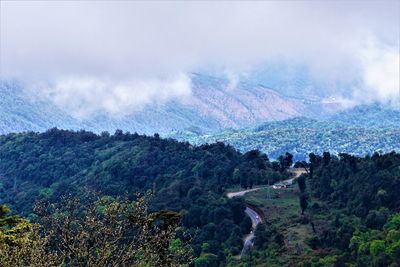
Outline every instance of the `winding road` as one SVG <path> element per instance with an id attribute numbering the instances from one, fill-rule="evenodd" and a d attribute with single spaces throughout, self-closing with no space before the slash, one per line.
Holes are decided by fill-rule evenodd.
<path id="1" fill-rule="evenodd" d="M 239 257 L 240 258 L 248 253 L 251 249 L 253 247 L 255 235 L 254 233 L 257 227 L 257 225 L 263 223 L 261 214 L 258 214 L 257 211 L 248 206 L 246 206 L 245 212 L 247 216 L 249 216 L 252 222 L 252 229 L 250 233 L 244 237 L 243 241 L 244 243 L 243 248 Z M 294 175 L 294 177 L 281 181 L 275 184 L 282 184 L 291 185 L 294 179 L 307 171 L 299 168 L 297 169 L 291 169 L 291 171 Z M 268 187 L 269 186 L 261 187 L 250 189 L 234 192 L 227 193 L 227 197 L 230 198 L 236 197 L 243 196 L 247 193 L 259 190 L 260 189 Z"/>
<path id="2" fill-rule="evenodd" d="M 249 252 L 253 245 L 253 243 L 255 236 L 254 232 L 257 227 L 257 225 L 262 223 L 262 220 L 259 214 L 254 210 L 249 207 L 246 207 L 245 212 L 250 218 L 252 222 L 252 228 L 251 233 L 245 236 L 244 239 L 244 243 L 242 251 L 240 255 L 240 257 L 244 256 L 245 255 Z"/>
<path id="3" fill-rule="evenodd" d="M 245 212 L 247 216 L 249 216 L 252 222 L 252 226 L 251 231 L 249 234 L 244 237 L 243 241 L 244 243 L 243 248 L 239 257 L 240 258 L 248 253 L 251 249 L 254 243 L 253 242 L 255 237 L 254 233 L 257 227 L 257 225 L 262 223 L 262 220 L 260 214 L 258 214 L 255 210 L 248 206 L 246 206 Z M 228 193 L 227 196 L 229 198 L 237 197 L 238 196 L 242 196 L 247 193 L 250 192 L 255 191 L 261 189 L 259 188 L 249 190 L 245 190 L 237 192 Z"/>

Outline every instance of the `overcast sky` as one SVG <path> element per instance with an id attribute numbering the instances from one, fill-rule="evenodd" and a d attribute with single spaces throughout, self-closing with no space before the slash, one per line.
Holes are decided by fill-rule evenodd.
<path id="1" fill-rule="evenodd" d="M 352 98 L 357 101 L 374 100 L 389 102 L 399 96 L 400 1 L 314 1 L 218 2 L 107 1 L 1 1 L 1 62 L 1 77 L 7 79 L 12 78 L 22 81 L 52 97 L 54 101 L 62 106 L 73 102 L 73 109 L 85 104 L 92 105 L 88 110 L 77 111 L 75 115 L 84 115 L 102 108 L 112 113 L 118 113 L 117 103 L 123 101 L 125 108 L 139 109 L 146 104 L 190 95 L 190 82 L 186 74 L 192 71 L 217 69 L 231 77 L 239 76 L 265 63 L 278 60 L 290 65 L 306 65 L 315 79 L 354 82 L 358 85 L 353 88 Z M 134 93 L 136 97 L 127 97 Z"/>

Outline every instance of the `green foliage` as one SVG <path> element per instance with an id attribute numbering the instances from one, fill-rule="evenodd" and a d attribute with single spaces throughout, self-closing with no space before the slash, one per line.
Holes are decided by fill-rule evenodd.
<path id="1" fill-rule="evenodd" d="M 40 224 L 31 224 L 17 216 L 10 217 L 6 215 L 7 209 L 2 205 L 0 236 L 0 267 L 18 267 L 33 266 L 37 267 L 58 266 L 131 266 L 188 266 L 192 261 L 192 250 L 188 243 L 176 237 L 180 219 L 179 214 L 169 211 L 149 212 L 146 197 L 138 197 L 134 203 L 127 200 L 101 198 L 82 206 L 78 198 L 62 197 L 62 203 L 54 204 L 39 203 L 35 208 L 40 220 Z M 101 212 L 99 206 L 105 207 Z M 181 232 L 181 237 L 186 237 Z"/>
<path id="2" fill-rule="evenodd" d="M 245 234 L 249 234 L 252 227 L 252 222 L 251 220 L 247 215 L 243 220 L 241 224 L 241 230 L 242 234 L 247 235 Z"/>
<path id="3" fill-rule="evenodd" d="M 337 259 L 337 256 L 335 255 L 330 255 L 320 259 L 318 263 L 320 266 L 333 267 L 334 267 Z"/>
<path id="4" fill-rule="evenodd" d="M 350 122 L 338 116 L 334 120 L 318 121 L 306 118 L 295 118 L 282 121 L 270 122 L 255 128 L 247 128 L 236 130 L 227 130 L 213 134 L 201 135 L 189 132 L 180 132 L 170 135 L 179 140 L 189 141 L 193 144 L 201 144 L 222 141 L 235 147 L 242 151 L 246 151 L 258 149 L 269 155 L 270 159 L 277 159 L 288 151 L 293 154 L 295 160 L 306 160 L 310 151 L 321 155 L 326 151 L 330 151 L 332 155 L 341 152 L 355 154 L 361 156 L 379 151 L 387 153 L 394 150 L 400 151 L 400 136 L 399 119 L 394 120 L 395 116 L 399 116 L 398 110 L 394 114 L 384 116 L 386 120 L 366 120 L 361 125 L 359 121 L 371 115 L 366 113 L 356 119 L 352 118 Z"/>
<path id="5" fill-rule="evenodd" d="M 400 218 L 397 210 L 400 204 L 400 155 L 393 152 L 385 155 L 376 153 L 372 156 L 361 158 L 346 154 L 339 154 L 339 158 L 331 156 L 328 161 L 326 153 L 322 158 L 314 155 L 311 160 L 314 167 L 313 179 L 309 179 L 312 194 L 329 204 L 331 211 L 329 215 L 332 219 L 330 226 L 322 231 L 319 235 L 318 240 L 314 245 L 313 249 L 326 248 L 334 248 L 337 253 L 331 253 L 321 260 L 330 259 L 335 266 L 340 262 L 355 263 L 359 266 L 396 266 L 400 264 L 399 242 L 400 238 Z"/>
<path id="6" fill-rule="evenodd" d="M 59 202 L 61 195 L 67 194 L 86 195 L 82 188 L 96 189 L 102 195 L 112 198 L 123 195 L 127 192 L 129 198 L 135 199 L 135 193 L 151 190 L 155 193 L 150 207 L 151 211 L 169 210 L 179 213 L 182 217 L 183 226 L 194 235 L 193 246 L 197 257 L 201 252 L 200 246 L 204 243 L 210 244 L 219 261 L 225 257 L 217 254 L 234 243 L 237 249 L 241 249 L 235 234 L 245 217 L 243 200 L 237 199 L 228 199 L 223 195 L 226 188 L 238 185 L 245 179 L 244 187 L 267 183 L 284 177 L 272 170 L 267 156 L 255 150 L 242 154 L 230 146 L 220 143 L 195 147 L 189 144 L 167 139 L 162 139 L 158 136 L 150 137 L 116 131 L 114 135 L 105 134 L 99 135 L 84 131 L 75 132 L 55 129 L 42 133 L 28 133 L 0 136 L 0 173 L 2 177 L 2 200 L 10 205 L 19 213 L 26 216 L 31 213 L 33 204 L 37 198 L 46 200 L 53 203 Z M 105 206 L 99 205 L 98 212 L 104 212 Z M 196 235 L 199 228 L 203 229 L 200 235 Z"/>
<path id="7" fill-rule="evenodd" d="M 3 246 L 15 246 L 30 242 L 29 238 L 30 232 L 32 225 L 26 220 L 18 216 L 9 216 L 10 209 L 4 205 L 0 205 L 0 248 Z"/>
<path id="8" fill-rule="evenodd" d="M 400 225 L 398 220 L 400 213 L 394 213 L 381 230 L 368 229 L 361 231 L 356 231 L 351 240 L 350 249 L 356 252 L 358 262 L 368 262 L 376 263 L 389 260 L 391 262 L 399 264 L 400 262 Z"/>
<path id="9" fill-rule="evenodd" d="M 196 147 L 186 143 L 118 131 L 113 135 L 106 134 L 98 135 L 85 131 L 75 132 L 52 129 L 44 133 L 28 133 L 0 136 L 0 167 L 2 200 L 23 216 L 32 214 L 32 206 L 36 199 L 58 204 L 63 194 L 81 195 L 83 201 L 80 207 L 85 207 L 88 195 L 83 188 L 94 188 L 102 197 L 95 210 L 100 217 L 106 215 L 110 205 L 119 196 L 126 194 L 128 198 L 136 199 L 136 192 L 154 191 L 154 196 L 148 209 L 161 229 L 165 223 L 181 220 L 183 229 L 193 236 L 192 245 L 195 258 L 195 266 L 218 266 L 233 262 L 232 255 L 237 255 L 241 250 L 243 233 L 248 232 L 250 223 L 244 212 L 245 207 L 243 198 L 229 199 L 224 196 L 225 189 L 233 187 L 249 187 L 268 184 L 287 177 L 286 168 L 292 164 L 290 154 L 285 154 L 279 162 L 270 162 L 266 155 L 256 150 L 251 150 L 243 154 L 223 143 L 208 144 Z M 362 158 L 346 154 L 333 155 L 325 152 L 322 156 L 310 153 L 309 174 L 298 178 L 300 193 L 295 186 L 292 201 L 283 209 L 290 231 L 277 221 L 269 225 L 259 225 L 255 233 L 254 254 L 241 262 L 251 266 L 255 263 L 270 266 L 283 266 L 290 260 L 297 259 L 306 266 L 343 266 L 351 264 L 361 266 L 387 266 L 400 263 L 399 255 L 400 219 L 399 211 L 400 203 L 400 154 L 376 154 Z M 11 244 L 30 236 L 29 223 L 21 218 L 8 215 L 8 209 L 1 205 L 0 212 L 0 237 Z M 184 245 L 184 238 L 178 233 L 169 244 L 154 243 L 154 247 L 161 246 L 162 253 L 186 252 L 191 248 Z M 302 236 L 302 245 L 288 243 L 289 233 Z M 303 213 L 308 207 L 308 199 L 313 201 L 305 216 L 299 216 L 297 200 L 298 195 Z M 273 194 L 277 202 L 286 189 Z M 301 221 L 299 229 L 290 226 Z M 265 214 L 271 214 L 275 211 L 270 207 Z M 65 213 L 57 213 L 56 218 L 62 218 Z M 253 195 L 261 194 L 264 190 L 259 190 Z M 291 257 L 285 255 L 292 252 Z"/>
<path id="10" fill-rule="evenodd" d="M 257 256 L 251 260 L 258 266 L 289 266 L 295 262 L 300 266 L 400 266 L 400 217 L 398 212 L 400 205 L 400 155 L 394 152 L 387 154 L 376 154 L 362 158 L 342 153 L 339 157 L 326 153 L 322 156 L 310 153 L 309 174 L 297 179 L 300 186 L 294 186 L 276 193 L 278 205 L 264 204 L 266 208 L 265 213 L 274 217 L 268 219 L 273 223 L 266 226 L 262 225 L 257 228 L 253 255 Z M 291 195 L 291 201 L 299 195 L 301 210 L 307 209 L 307 196 L 313 203 L 304 216 L 292 214 L 292 205 L 283 205 Z M 278 248 L 274 250 L 269 247 L 273 241 L 269 236 L 268 231 L 278 226 L 277 232 L 282 234 L 283 243 L 275 242 Z M 260 205 L 264 203 L 255 198 L 261 193 L 257 192 L 247 198 Z M 282 218 L 288 218 L 286 223 L 281 222 Z M 282 205 L 278 212 L 273 211 Z M 287 191 L 293 191 L 292 195 Z"/>
<path id="11" fill-rule="evenodd" d="M 210 253 L 202 253 L 195 261 L 195 267 L 218 267 L 218 259 L 217 255 Z"/>
<path id="12" fill-rule="evenodd" d="M 332 157 L 329 164 L 324 166 L 315 164 L 314 175 L 317 179 L 310 179 L 311 188 L 314 195 L 323 199 L 331 202 L 338 207 L 346 207 L 349 211 L 353 211 L 356 215 L 364 218 L 369 215 L 368 221 L 371 223 L 370 227 L 380 227 L 384 224 L 389 213 L 397 209 L 400 205 L 400 197 L 398 193 L 400 190 L 400 155 L 394 152 L 383 155 L 376 153 L 371 157 L 361 158 L 345 154 L 340 154 L 340 158 Z M 380 209 L 381 207 L 386 209 Z"/>
<path id="13" fill-rule="evenodd" d="M 61 264 L 56 264 L 57 258 L 57 254 L 50 250 L 46 251 L 44 247 L 50 242 L 47 238 L 42 238 L 39 234 L 39 229 L 38 225 L 32 224 L 26 220 L 17 215 L 9 216 L 10 209 L 4 205 L 0 205 L 0 266 L 5 267 L 11 267 L 56 266 Z"/>
<path id="14" fill-rule="evenodd" d="M 370 242 L 369 250 L 370 254 L 374 257 L 376 257 L 382 252 L 385 250 L 385 242 L 382 240 L 374 240 Z"/>

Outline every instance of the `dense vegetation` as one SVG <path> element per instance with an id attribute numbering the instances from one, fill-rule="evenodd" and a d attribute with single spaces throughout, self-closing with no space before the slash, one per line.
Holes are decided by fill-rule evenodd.
<path id="1" fill-rule="evenodd" d="M 194 144 L 199 144 L 210 143 L 218 141 L 227 143 L 242 151 L 257 149 L 269 155 L 273 160 L 288 151 L 293 154 L 296 160 L 306 160 L 309 153 L 313 152 L 319 154 L 329 150 L 332 154 L 347 153 L 362 156 L 379 151 L 386 153 L 391 151 L 400 149 L 400 129 L 398 120 L 394 120 L 390 123 L 383 125 L 373 120 L 361 123 L 357 123 L 353 117 L 348 120 L 338 120 L 334 116 L 335 120 L 319 121 L 307 118 L 296 118 L 283 121 L 266 123 L 254 128 L 250 128 L 238 130 L 228 130 L 213 134 L 200 135 L 189 131 L 181 131 L 170 135 L 179 140 L 184 140 Z M 383 118 L 381 123 L 388 122 Z M 399 111 L 395 114 L 400 117 Z"/>
<path id="2" fill-rule="evenodd" d="M 400 155 L 394 152 L 383 155 L 376 153 L 370 157 L 360 158 L 345 154 L 340 154 L 339 159 L 326 153 L 321 157 L 310 154 L 311 165 L 315 170 L 309 180 L 312 196 L 328 204 L 330 215 L 332 219 L 329 227 L 320 234 L 313 237 L 312 242 L 315 247 L 331 249 L 325 259 L 342 265 L 347 262 L 354 262 L 361 266 L 400 266 Z M 314 207 L 313 212 L 318 213 L 318 207 Z"/>
<path id="3" fill-rule="evenodd" d="M 297 264 L 303 266 L 400 266 L 400 157 L 398 153 L 374 154 L 363 158 L 346 154 L 333 155 L 325 151 L 321 156 L 311 153 L 307 162 L 299 162 L 295 165 L 307 167 L 308 173 L 300 176 L 291 188 L 272 190 L 268 188 L 250 193 L 243 198 L 228 199 L 224 194 L 228 189 L 269 184 L 288 177 L 287 168 L 292 165 L 293 156 L 288 153 L 278 157 L 278 161 L 270 162 L 266 155 L 256 150 L 252 150 L 243 154 L 223 143 L 218 143 L 195 146 L 170 139 L 162 139 L 157 134 L 152 137 L 118 131 L 112 135 L 105 133 L 98 135 L 84 131 L 76 132 L 52 129 L 44 133 L 31 133 L 11 134 L 0 137 L 0 202 L 9 205 L 13 211 L 48 229 L 52 229 L 49 225 L 59 225 L 55 232 L 66 231 L 56 220 L 64 217 L 68 210 L 56 209 L 55 216 L 43 221 L 43 216 L 33 210 L 34 202 L 60 204 L 61 195 L 74 195 L 80 198 L 78 217 L 74 222 L 83 233 L 90 233 L 92 228 L 85 228 L 84 214 L 94 214 L 93 221 L 104 227 L 105 212 L 117 197 L 126 197 L 136 203 L 138 192 L 153 191 L 146 219 L 155 214 L 174 218 L 174 231 L 166 239 L 168 245 L 163 246 L 170 259 L 177 259 L 177 251 L 193 254 L 195 267 L 224 265 L 237 266 L 280 266 Z M 2 206 L 0 212 L 0 246 L 3 240 L 15 238 L 15 233 L 20 233 L 13 242 L 25 242 L 28 234 L 28 243 L 44 250 L 34 252 L 52 257 L 45 243 L 55 237 L 50 234 L 44 236 L 33 230 L 36 226 L 23 219 L 7 215 L 8 209 Z M 252 254 L 239 260 L 235 257 L 242 248 L 242 236 L 250 232 L 251 222 L 244 214 L 245 200 L 265 211 L 267 222 L 258 226 Z M 91 234 L 84 234 L 84 248 L 92 247 Z M 89 202 L 91 189 L 100 195 L 99 202 Z M 63 253 L 66 262 L 73 262 L 78 257 Z M 134 250 L 132 261 L 140 258 L 142 254 Z M 132 216 L 128 216 L 125 225 L 132 223 Z M 151 252 L 151 257 L 160 258 L 159 254 Z M 191 250 L 184 243 L 191 241 Z M 93 206 L 92 213 L 85 212 Z M 184 227 L 180 230 L 176 230 L 179 225 Z"/>
<path id="4" fill-rule="evenodd" d="M 192 244 L 196 256 L 202 255 L 206 258 L 214 259 L 218 262 L 224 262 L 226 257 L 239 252 L 242 245 L 241 238 L 249 229 L 242 200 L 229 200 L 222 194 L 227 188 L 237 185 L 248 186 L 271 183 L 282 178 L 284 173 L 273 170 L 267 156 L 257 151 L 252 151 L 242 154 L 230 146 L 219 143 L 194 147 L 188 143 L 162 139 L 157 135 L 149 137 L 117 131 L 113 136 L 106 133 L 99 135 L 83 131 L 75 132 L 53 129 L 43 133 L 33 133 L 11 134 L 0 137 L 0 184 L 1 202 L 6 203 L 20 214 L 35 220 L 32 207 L 37 198 L 43 198 L 53 203 L 58 202 L 63 194 L 85 194 L 83 188 L 89 188 L 108 196 L 122 196 L 127 193 L 129 198 L 134 199 L 137 192 L 152 190 L 155 196 L 151 203 L 151 211 L 167 209 L 178 212 L 182 215 L 182 224 L 194 237 Z"/>
<path id="5" fill-rule="evenodd" d="M 267 215 L 267 225 L 260 225 L 256 232 L 255 250 L 252 256 L 244 260 L 249 264 L 265 264 L 269 266 L 279 266 L 290 265 L 295 262 L 300 266 L 400 266 L 400 155 L 394 152 L 382 155 L 377 153 L 373 155 L 362 158 L 345 154 L 335 157 L 326 152 L 321 156 L 310 154 L 310 162 L 306 163 L 309 173 L 298 178 L 296 183 L 291 188 L 273 192 L 272 196 L 267 197 L 266 190 L 247 196 L 247 200 L 263 209 Z"/>
<path id="6" fill-rule="evenodd" d="M 180 215 L 170 211 L 148 212 L 148 196 L 138 196 L 135 202 L 131 202 L 127 199 L 104 197 L 100 197 L 88 191 L 84 198 L 88 197 L 92 200 L 83 205 L 78 197 L 64 196 L 59 203 L 38 203 L 34 208 L 39 217 L 38 222 L 33 224 L 17 216 L 8 216 L 9 210 L 5 205 L 0 205 L 0 267 L 29 267 L 72 266 L 91 267 L 114 266 L 186 266 L 192 262 L 192 253 L 191 248 L 187 243 L 187 238 L 183 231 L 178 228 Z"/>

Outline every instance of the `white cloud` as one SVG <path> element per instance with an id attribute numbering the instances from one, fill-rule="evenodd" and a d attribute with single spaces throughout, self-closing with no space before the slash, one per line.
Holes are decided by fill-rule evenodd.
<path id="1" fill-rule="evenodd" d="M 362 76 L 364 88 L 357 91 L 357 97 L 361 97 L 365 101 L 369 102 L 373 101 L 390 103 L 395 104 L 400 104 L 400 87 L 399 83 L 400 75 L 400 51 L 394 47 L 377 44 L 375 41 L 370 40 L 367 44 L 365 48 L 361 49 L 359 54 L 363 76 Z"/>
<path id="2" fill-rule="evenodd" d="M 242 72 L 268 61 L 281 60 L 290 65 L 306 65 L 311 71 L 315 78 L 326 81 L 363 82 L 353 93 L 356 98 L 361 94 L 368 94 L 369 99 L 375 97 L 381 101 L 389 101 L 393 96 L 398 83 L 393 86 L 392 80 L 398 78 L 398 68 L 393 69 L 392 54 L 399 50 L 399 1 L 319 1 L 213 2 L 191 2 L 83 1 L 1 1 L 0 76 L 4 78 L 13 77 L 28 83 L 45 82 L 55 86 L 50 91 L 55 102 L 66 107 L 76 115 L 89 114 L 100 109 L 112 114 L 117 113 L 121 110 L 137 110 L 150 103 L 157 102 L 160 96 L 166 101 L 181 97 L 180 90 L 171 85 L 181 74 L 200 69 L 219 69 L 233 77 L 231 85 L 235 85 Z M 367 52 L 363 51 L 366 38 L 373 38 L 379 46 Z M 114 107 L 115 99 L 120 99 L 122 108 Z"/>
<path id="3" fill-rule="evenodd" d="M 83 119 L 95 113 L 105 112 L 107 114 L 113 116 L 120 116 L 127 115 L 140 110 L 146 105 L 151 104 L 161 104 L 173 98 L 179 98 L 188 97 L 191 92 L 190 79 L 185 75 L 180 75 L 172 79 L 154 80 L 134 80 L 122 82 L 117 82 L 109 80 L 101 80 L 91 77 L 71 77 L 59 80 L 53 85 L 46 88 L 41 87 L 44 94 L 52 100 L 59 106 L 70 112 L 74 117 Z"/>

